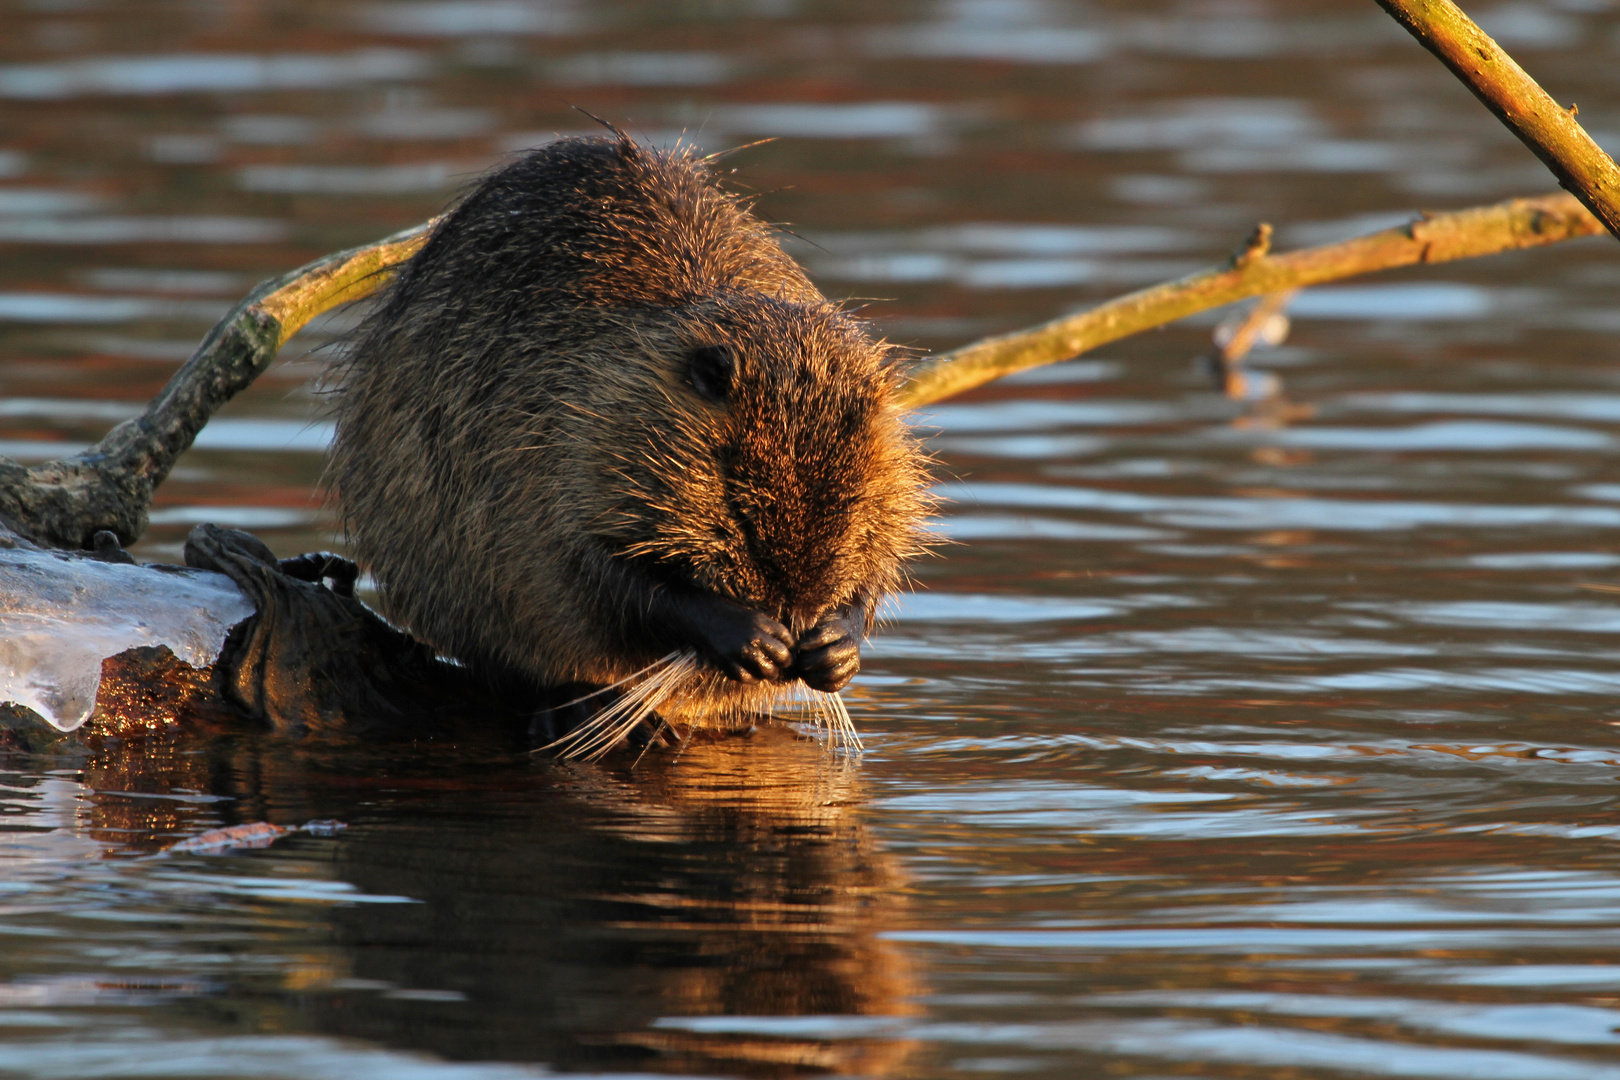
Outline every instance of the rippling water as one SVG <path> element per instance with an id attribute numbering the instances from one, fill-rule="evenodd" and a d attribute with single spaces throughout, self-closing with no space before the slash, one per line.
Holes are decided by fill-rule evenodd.
<path id="1" fill-rule="evenodd" d="M 604 1073 L 1496 1078 L 1620 1078 L 1620 713 L 1620 481 L 1615 248 L 1593 241 L 1312 290 L 1297 300 L 1291 340 L 1257 357 L 1312 414 L 1283 427 L 1247 421 L 1197 374 L 1214 315 L 935 406 L 917 420 L 937 453 L 944 543 L 894 609 L 848 699 L 869 749 L 857 762 L 775 734 L 604 768 L 406 752 L 337 755 L 242 742 L 188 754 L 5 759 L 0 774 L 0 1075 L 24 1077 L 506 1078 L 554 1069 Z M 103 4 L 12 0 L 0 21 L 0 453 L 37 462 L 92 441 L 151 396 L 211 322 L 255 280 L 429 217 L 477 172 L 556 133 L 590 130 L 575 104 L 664 144 L 683 137 L 713 151 L 777 136 L 727 160 L 829 293 L 860 298 L 890 339 L 928 350 L 1007 330 L 1220 260 L 1263 218 L 1285 246 L 1326 242 L 1440 210 L 1552 189 L 1545 171 L 1372 4 L 1354 0 L 565 3 L 512 0 Z M 253 528 L 284 554 L 341 544 L 316 491 L 327 427 L 311 387 L 348 312 L 297 339 L 281 365 L 213 422 L 161 491 L 142 557 L 169 560 L 198 520 Z M 1620 14 L 1608 0 L 1513 0 L 1477 14 L 1611 149 L 1620 145 Z M 218 824 L 320 820 L 349 827 L 231 855 L 151 854 Z"/>

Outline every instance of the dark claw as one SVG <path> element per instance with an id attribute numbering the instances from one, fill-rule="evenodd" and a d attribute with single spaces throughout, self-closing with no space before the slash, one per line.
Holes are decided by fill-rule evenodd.
<path id="1" fill-rule="evenodd" d="M 792 662 L 792 634 L 784 625 L 764 614 L 709 593 L 694 593 L 669 597 L 668 615 L 678 642 L 696 649 L 703 658 L 734 680 L 744 683 L 779 681 Z"/>
<path id="2" fill-rule="evenodd" d="M 116 534 L 109 530 L 99 530 L 93 536 L 91 542 L 91 557 L 99 561 L 123 564 L 135 564 L 136 560 L 123 548 Z"/>
<path id="3" fill-rule="evenodd" d="M 359 575 L 359 568 L 353 561 L 329 552 L 313 552 L 279 560 L 279 567 L 282 573 L 295 579 L 312 583 L 326 582 L 333 593 L 350 598 L 355 595 L 355 584 Z"/>
<path id="4" fill-rule="evenodd" d="M 859 642 L 864 622 L 864 610 L 839 612 L 825 619 L 801 638 L 798 644 L 798 655 L 788 674 L 800 678 L 812 689 L 829 693 L 841 690 L 860 669 Z"/>

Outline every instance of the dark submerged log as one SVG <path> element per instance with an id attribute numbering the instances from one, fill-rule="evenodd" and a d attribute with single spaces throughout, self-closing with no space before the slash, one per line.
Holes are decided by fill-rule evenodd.
<path id="1" fill-rule="evenodd" d="M 200 570 L 221 575 L 240 590 L 245 603 L 233 608 L 226 622 L 247 606 L 252 612 L 230 627 L 212 663 L 186 663 L 163 643 L 130 647 L 102 661 L 94 708 L 81 728 L 65 733 L 25 708 L 0 706 L 0 745 L 33 750 L 81 745 L 86 739 L 259 733 L 285 737 L 376 742 L 463 737 L 474 723 L 479 737 L 513 748 L 528 746 L 538 707 L 566 699 L 473 672 L 437 657 L 432 650 L 390 625 L 353 595 L 354 565 L 331 555 L 277 560 L 262 540 L 242 531 L 203 525 L 194 530 L 186 546 L 186 568 L 136 565 L 106 533 L 96 552 L 47 551 L 0 530 L 0 541 L 10 553 L 44 563 L 29 570 L 25 561 L 3 567 L 9 574 L 72 574 L 71 563 L 120 563 L 116 572 L 149 590 Z M 86 704 L 60 719 L 72 724 Z M 554 737 L 543 723 L 533 736 Z"/>

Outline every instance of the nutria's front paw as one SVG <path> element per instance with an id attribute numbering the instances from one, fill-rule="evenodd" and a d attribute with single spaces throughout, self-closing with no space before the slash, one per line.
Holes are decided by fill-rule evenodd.
<path id="1" fill-rule="evenodd" d="M 680 631 L 686 643 L 696 648 L 700 655 L 730 678 L 743 683 L 780 681 L 792 661 L 792 635 L 787 627 L 763 613 L 711 595 L 700 594 L 679 605 Z"/>
<path id="2" fill-rule="evenodd" d="M 859 630 L 849 625 L 847 618 L 828 618 L 806 633 L 798 642 L 797 657 L 789 674 L 797 676 L 813 690 L 831 693 L 841 690 L 860 669 Z"/>

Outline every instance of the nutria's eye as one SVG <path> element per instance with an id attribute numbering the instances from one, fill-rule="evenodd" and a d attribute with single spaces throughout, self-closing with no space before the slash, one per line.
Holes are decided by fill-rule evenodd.
<path id="1" fill-rule="evenodd" d="M 690 355 L 688 376 L 690 383 L 699 395 L 709 401 L 719 403 L 727 397 L 731 388 L 735 364 L 731 351 L 722 346 L 706 345 L 695 348 Z"/>

